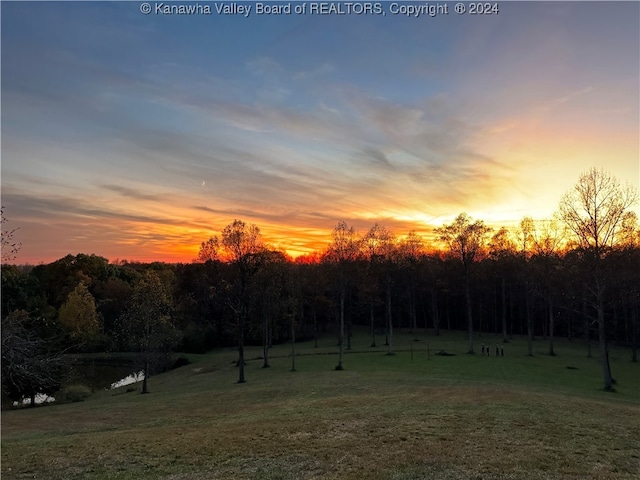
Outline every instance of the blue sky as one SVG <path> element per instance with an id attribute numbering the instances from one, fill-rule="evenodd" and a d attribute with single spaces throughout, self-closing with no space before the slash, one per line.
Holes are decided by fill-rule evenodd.
<path id="1" fill-rule="evenodd" d="M 328 15 L 233 16 L 213 14 L 185 16 L 142 15 L 139 2 L 2 2 L 2 203 L 23 247 L 18 262 L 52 261 L 69 253 L 94 253 L 111 258 L 188 261 L 196 256 L 198 245 L 236 218 L 259 225 L 267 241 L 295 255 L 323 247 L 334 224 L 343 219 L 363 231 L 378 221 L 402 236 L 412 229 L 425 235 L 463 211 L 497 227 L 516 223 L 526 214 L 540 219 L 552 215 L 562 194 L 591 166 L 602 167 L 638 188 L 639 178 L 640 5 L 636 2 L 501 2 L 498 16 L 447 15 L 413 18 L 390 14 L 387 3 L 384 16 Z"/>

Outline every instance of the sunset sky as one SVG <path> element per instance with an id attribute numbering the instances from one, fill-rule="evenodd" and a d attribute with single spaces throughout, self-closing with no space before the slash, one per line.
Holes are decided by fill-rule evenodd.
<path id="1" fill-rule="evenodd" d="M 336 223 L 342 219 L 363 233 L 377 221 L 402 236 L 412 229 L 425 236 L 463 211 L 495 227 L 516 224 L 522 217 L 547 218 L 556 210 L 560 198 L 590 166 L 601 167 L 637 188 L 639 184 L 640 3 L 631 2 L 500 2 L 499 14 L 487 16 L 456 15 L 451 4 L 449 15 L 412 18 L 391 14 L 386 3 L 383 15 L 312 15 L 248 16 L 218 15 L 212 2 L 212 15 L 172 16 L 140 13 L 141 2 L 2 2 L 1 98 L 2 102 L 1 193 L 9 228 L 19 228 L 15 236 L 23 245 L 16 263 L 49 262 L 69 254 L 92 253 L 115 259 L 192 261 L 202 243 L 236 218 L 259 225 L 266 241 L 295 255 L 324 248 Z"/>

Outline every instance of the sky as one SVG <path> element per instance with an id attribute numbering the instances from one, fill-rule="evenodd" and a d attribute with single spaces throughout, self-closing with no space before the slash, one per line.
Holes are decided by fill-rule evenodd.
<path id="1" fill-rule="evenodd" d="M 217 14 L 215 2 L 189 2 L 184 5 L 211 6 L 212 14 L 164 15 L 154 9 L 145 16 L 139 2 L 0 2 L 1 7 L 1 197 L 8 223 L 3 228 L 18 228 L 13 237 L 23 244 L 15 263 L 48 263 L 71 253 L 97 254 L 115 260 L 192 262 L 201 244 L 236 219 L 258 225 L 267 243 L 294 256 L 326 248 L 333 228 L 342 219 L 362 234 L 377 222 L 401 237 L 412 230 L 429 240 L 434 230 L 463 212 L 494 227 L 515 225 L 525 216 L 548 218 L 557 210 L 560 197 L 591 167 L 600 167 L 638 188 L 640 181 L 640 2 L 499 2 L 497 15 L 456 15 L 451 2 L 448 14 L 412 17 L 392 12 L 390 3 L 382 4 L 382 15 L 326 14 L 256 15 L 256 2 L 235 2 L 253 8 L 250 16 Z M 426 4 L 422 2 L 400 2 L 401 6 Z"/>

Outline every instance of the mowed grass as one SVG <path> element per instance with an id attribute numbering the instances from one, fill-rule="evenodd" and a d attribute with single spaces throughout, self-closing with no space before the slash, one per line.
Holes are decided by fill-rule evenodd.
<path id="1" fill-rule="evenodd" d="M 611 361 L 617 393 L 602 392 L 601 371 L 597 358 L 586 358 L 586 346 L 559 340 L 556 358 L 546 355 L 547 343 L 537 339 L 534 358 L 526 356 L 526 339 L 517 338 L 506 344 L 504 358 L 495 358 L 496 337 L 485 335 L 476 340 L 492 345 L 491 356 L 467 355 L 465 335 L 451 332 L 438 337 L 401 333 L 394 337 L 395 356 L 387 356 L 383 337 L 377 337 L 379 347 L 371 348 L 369 336 L 360 331 L 353 337 L 353 350 L 345 355 L 345 371 L 333 371 L 338 359 L 335 337 L 323 338 L 317 350 L 310 342 L 297 345 L 296 372 L 292 372 L 288 345 L 272 348 L 272 368 L 263 369 L 260 348 L 248 348 L 247 384 L 237 384 L 236 352 L 227 349 L 190 357 L 195 363 L 150 379 L 151 395 L 120 391 L 101 392 L 80 403 L 2 412 L 2 478 L 93 479 L 412 479 L 501 479 L 586 478 L 613 479 L 638 478 L 640 467 L 640 365 L 631 363 L 629 350 L 612 348 Z M 441 349 L 456 356 L 436 356 Z"/>

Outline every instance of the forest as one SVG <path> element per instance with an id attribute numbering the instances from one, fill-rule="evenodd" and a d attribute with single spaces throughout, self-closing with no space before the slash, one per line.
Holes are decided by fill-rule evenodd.
<path id="1" fill-rule="evenodd" d="M 134 352 L 146 375 L 165 368 L 171 351 L 200 353 L 219 347 L 238 348 L 238 383 L 245 382 L 243 350 L 246 345 L 263 345 L 263 366 L 269 367 L 269 347 L 274 344 L 317 339 L 319 335 L 335 334 L 338 357 L 327 368 L 344 369 L 344 352 L 350 349 L 353 329 L 369 331 L 371 346 L 385 344 L 388 354 L 394 354 L 393 332 L 424 332 L 437 336 L 444 329 L 468 332 L 468 354 L 480 353 L 477 335 L 486 331 L 499 335 L 506 344 L 513 335 L 527 336 L 530 356 L 533 342 L 545 341 L 549 355 L 555 355 L 554 339 L 561 336 L 584 344 L 585 355 L 601 359 L 604 389 L 615 389 L 615 372 L 611 372 L 608 360 L 608 344 L 628 346 L 630 361 L 637 361 L 640 321 L 640 226 L 631 206 L 638 200 L 637 192 L 602 170 L 592 169 L 581 175 L 577 184 L 562 197 L 557 214 L 546 220 L 522 219 L 517 228 L 490 229 L 483 221 L 461 213 L 451 222 L 435 229 L 430 242 L 413 232 L 400 237 L 379 223 L 360 233 L 344 221 L 336 222 L 325 250 L 294 259 L 263 242 L 259 227 L 240 220 L 231 221 L 219 235 L 202 241 L 197 259 L 190 263 L 178 264 L 113 261 L 95 254 L 71 254 L 53 262 L 34 266 L 17 264 L 19 245 L 12 241 L 12 231 L 3 228 L 2 300 L 2 396 L 14 400 L 56 392 L 64 381 L 65 359 L 69 353 Z"/>

